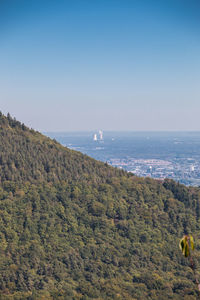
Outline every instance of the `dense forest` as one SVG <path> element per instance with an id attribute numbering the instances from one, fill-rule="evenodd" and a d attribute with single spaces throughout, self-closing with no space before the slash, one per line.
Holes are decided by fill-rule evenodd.
<path id="1" fill-rule="evenodd" d="M 147 178 L 139 178 L 122 170 L 114 168 L 80 153 L 69 149 L 18 122 L 9 115 L 0 114 L 0 299 L 45 299 L 70 299 L 74 300 L 101 299 L 175 299 L 198 299 L 198 293 L 190 266 L 178 248 L 179 239 L 186 233 L 192 233 L 196 242 L 195 258 L 197 275 L 200 268 L 200 244 L 199 240 L 200 226 L 200 189 L 185 186 L 170 180 L 158 181 Z"/>

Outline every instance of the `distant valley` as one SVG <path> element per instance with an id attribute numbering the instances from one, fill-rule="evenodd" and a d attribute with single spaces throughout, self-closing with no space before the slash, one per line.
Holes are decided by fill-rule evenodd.
<path id="1" fill-rule="evenodd" d="M 171 178 L 186 185 L 200 186 L 200 132 L 104 132 L 101 139 L 98 133 L 93 132 L 51 133 L 47 133 L 45 134 L 55 139 L 63 145 L 86 154 L 96 159 L 107 163 L 115 167 L 122 168 L 129 172 L 131 172 L 138 176 L 151 177 L 157 179 Z"/>
<path id="2" fill-rule="evenodd" d="M 199 239 L 200 223 L 200 189 L 195 187 L 187 187 L 170 179 L 160 180 L 135 176 L 122 169 L 112 167 L 107 163 L 98 161 L 86 155 L 63 146 L 57 142 L 27 127 L 9 115 L 5 116 L 0 113 L 0 259 L 0 300 L 94 300 L 142 300 L 146 299 L 159 300 L 197 299 L 198 291 L 189 267 L 178 246 L 180 238 L 186 233 L 194 235 L 196 272 L 199 277 L 200 243 Z M 95 151 L 100 152 L 107 140 L 93 141 L 94 136 L 92 134 L 91 144 L 95 143 Z M 111 142 L 122 144 L 116 137 L 111 137 Z M 118 149 L 114 143 L 113 149 Z"/>

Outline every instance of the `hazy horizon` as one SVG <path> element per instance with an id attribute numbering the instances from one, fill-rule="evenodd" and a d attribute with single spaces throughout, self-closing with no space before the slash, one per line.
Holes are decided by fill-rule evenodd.
<path id="1" fill-rule="evenodd" d="M 77 0 L 71 1 L 48 1 L 2 0 L 0 4 L 0 110 L 5 114 L 10 114 L 34 129 L 44 132 L 75 131 L 92 131 L 96 128 L 100 128 L 105 131 L 200 131 L 199 113 L 200 109 L 200 87 L 199 83 L 200 73 L 200 23 L 199 16 L 200 2 L 196 0 L 177 0 L 161 1 L 151 0 L 123 1 L 119 0 L 97 1 L 88 0 L 84 1 Z"/>
<path id="2" fill-rule="evenodd" d="M 154 134 L 159 133 L 178 133 L 182 134 L 183 133 L 191 133 L 189 134 L 195 133 L 200 133 L 200 130 L 192 131 L 186 131 L 182 130 L 178 131 L 173 130 L 169 131 L 160 130 L 136 130 L 104 130 L 103 133 L 156 133 Z M 66 133 L 68 134 L 73 133 L 71 134 L 82 133 L 98 133 L 99 131 L 99 129 L 93 129 L 89 130 L 83 130 L 65 131 L 40 131 L 44 134 L 52 133 L 57 134 L 62 134 Z"/>

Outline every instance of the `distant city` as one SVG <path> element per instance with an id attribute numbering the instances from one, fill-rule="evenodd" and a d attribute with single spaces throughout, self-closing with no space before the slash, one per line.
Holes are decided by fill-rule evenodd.
<path id="1" fill-rule="evenodd" d="M 171 178 L 187 185 L 200 186 L 200 132 L 113 132 L 104 132 L 101 130 L 94 132 L 57 133 L 47 133 L 45 134 L 55 139 L 65 146 L 81 152 L 101 161 L 106 162 L 114 167 L 121 168 L 138 176 L 151 177 L 157 179 Z"/>

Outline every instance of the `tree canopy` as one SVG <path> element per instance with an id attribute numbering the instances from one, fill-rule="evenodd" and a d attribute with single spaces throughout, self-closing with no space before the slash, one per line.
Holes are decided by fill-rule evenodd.
<path id="1" fill-rule="evenodd" d="M 182 185 L 171 180 L 159 181 L 148 178 L 139 178 L 122 170 L 114 168 L 80 153 L 69 149 L 18 122 L 9 115 L 0 114 L 0 280 L 0 299 L 122 299 L 196 299 L 198 292 L 193 281 L 192 272 L 180 252 L 178 245 L 180 238 L 187 233 L 197 237 L 200 229 L 200 189 Z M 195 237 L 197 254 L 200 247 L 199 239 Z"/>

